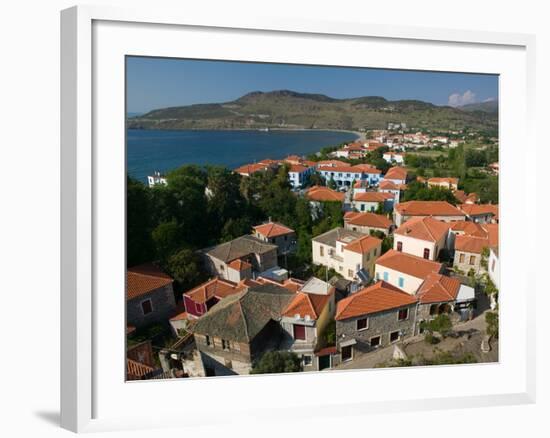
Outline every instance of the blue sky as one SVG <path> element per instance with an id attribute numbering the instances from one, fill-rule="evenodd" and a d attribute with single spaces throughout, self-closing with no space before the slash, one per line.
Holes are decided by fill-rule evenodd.
<path id="1" fill-rule="evenodd" d="M 228 102 L 252 91 L 269 91 L 287 89 L 300 92 L 325 94 L 335 98 L 345 98 L 365 96 L 381 96 L 390 100 L 407 99 L 417 99 L 440 105 L 458 105 L 496 99 L 498 95 L 498 76 L 491 75 L 355 68 L 213 61 L 135 57 L 127 57 L 127 112 L 144 112 L 158 108 L 204 103 Z"/>

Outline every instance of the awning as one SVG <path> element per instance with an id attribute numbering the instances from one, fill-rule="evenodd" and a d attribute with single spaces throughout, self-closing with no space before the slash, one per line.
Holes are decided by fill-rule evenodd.
<path id="1" fill-rule="evenodd" d="M 459 303 L 464 302 L 471 301 L 475 299 L 475 292 L 474 288 L 465 285 L 461 285 L 457 295 L 456 302 Z"/>
<path id="2" fill-rule="evenodd" d="M 340 341 L 340 346 L 343 347 L 345 347 L 357 344 L 357 343 L 356 339 L 348 339 L 348 340 L 341 342 Z"/>

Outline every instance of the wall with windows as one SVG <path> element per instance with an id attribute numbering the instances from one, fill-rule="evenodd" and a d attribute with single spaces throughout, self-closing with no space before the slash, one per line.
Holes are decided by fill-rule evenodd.
<path id="1" fill-rule="evenodd" d="M 414 238 L 400 234 L 394 234 L 394 244 L 393 249 L 396 250 L 419 257 L 426 258 L 425 253 L 429 254 L 428 255 L 427 259 L 433 261 L 437 260 L 438 254 L 441 249 L 445 248 L 446 240 L 446 233 L 436 242 L 432 242 Z M 401 249 L 399 244 L 399 243 L 401 243 Z"/>
<path id="2" fill-rule="evenodd" d="M 481 262 L 481 254 L 467 252 L 455 250 L 453 266 L 461 270 L 466 274 L 472 269 L 473 269 L 475 273 L 479 273 L 482 269 L 480 262 Z"/>
<path id="3" fill-rule="evenodd" d="M 167 322 L 170 317 L 172 317 L 176 309 L 176 304 L 172 285 L 171 284 L 161 288 L 157 289 L 146 294 L 127 301 L 126 305 L 127 313 L 127 324 L 132 325 L 138 328 L 141 327 L 162 322 Z"/>
<path id="4" fill-rule="evenodd" d="M 424 280 L 380 265 L 376 264 L 375 267 L 375 281 L 383 280 L 395 286 L 412 295 L 414 295 Z"/>
<path id="5" fill-rule="evenodd" d="M 339 344 L 354 338 L 358 342 L 353 348 L 362 352 L 367 352 L 379 347 L 384 347 L 414 335 L 415 311 L 416 303 L 408 306 L 383 312 L 337 321 L 336 322 L 337 341 Z"/>

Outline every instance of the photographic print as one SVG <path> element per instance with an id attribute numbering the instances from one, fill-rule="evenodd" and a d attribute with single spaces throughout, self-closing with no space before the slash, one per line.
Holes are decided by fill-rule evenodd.
<path id="1" fill-rule="evenodd" d="M 304 65 L 127 56 L 126 61 L 126 380 L 139 380 L 305 372 L 328 372 L 359 369 L 498 362 L 499 208 L 498 75 L 470 73 L 397 70 L 357 67 Z"/>

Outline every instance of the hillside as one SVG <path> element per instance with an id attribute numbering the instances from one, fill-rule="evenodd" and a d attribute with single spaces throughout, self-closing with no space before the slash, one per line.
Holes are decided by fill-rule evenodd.
<path id="1" fill-rule="evenodd" d="M 488 113 L 498 113 L 498 100 L 492 100 L 490 101 L 468 104 L 458 108 L 464 111 L 480 111 Z"/>
<path id="2" fill-rule="evenodd" d="M 142 129 L 246 129 L 275 128 L 338 129 L 349 130 L 385 128 L 388 122 L 403 122 L 412 128 L 437 129 L 458 129 L 466 127 L 478 129 L 492 129 L 498 126 L 497 114 L 481 111 L 467 111 L 446 106 L 439 106 L 416 100 L 405 100 L 389 101 L 382 97 L 371 96 L 346 99 L 336 99 L 320 94 L 308 94 L 285 90 L 269 92 L 252 92 L 230 102 L 202 104 L 158 109 L 128 120 L 128 127 Z"/>

